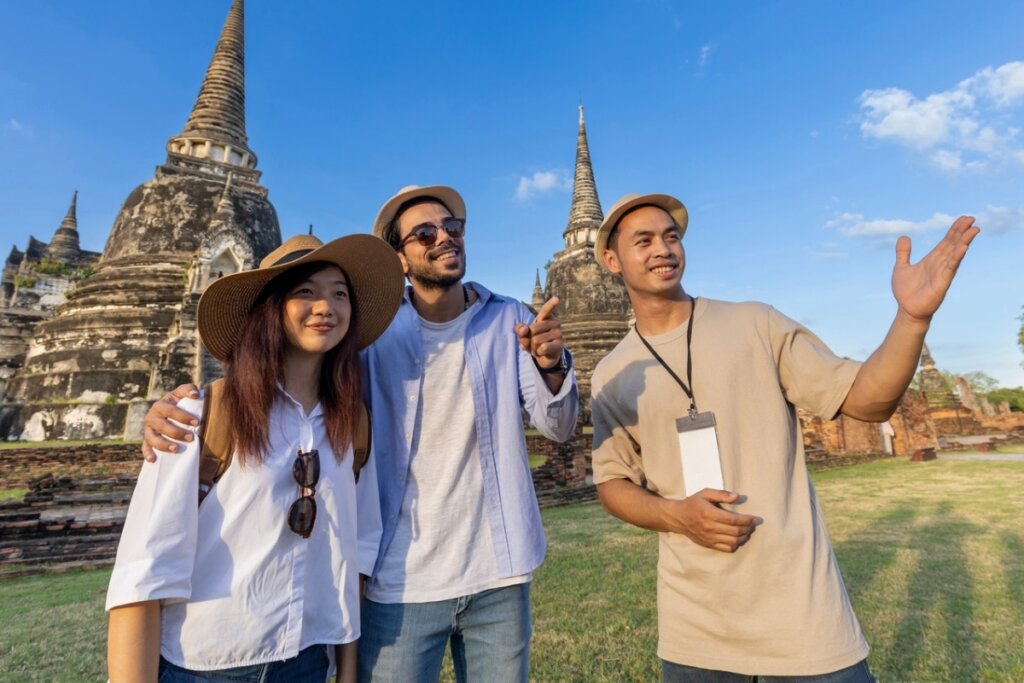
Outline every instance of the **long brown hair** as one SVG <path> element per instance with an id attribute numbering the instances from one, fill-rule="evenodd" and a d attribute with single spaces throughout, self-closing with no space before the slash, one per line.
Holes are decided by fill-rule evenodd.
<path id="1" fill-rule="evenodd" d="M 288 343 L 284 332 L 282 312 L 285 298 L 292 288 L 333 263 L 315 262 L 290 269 L 267 284 L 249 316 L 238 342 L 225 364 L 224 410 L 231 425 L 232 442 L 237 456 L 243 465 L 249 461 L 262 463 L 269 448 L 269 414 L 283 376 L 285 354 Z M 358 323 L 353 304 L 348 330 L 340 343 L 325 353 L 320 372 L 318 394 L 322 406 L 328 440 L 337 460 L 341 460 L 352 441 L 361 399 L 361 388 L 355 330 Z M 349 297 L 359 296 L 349 286 Z"/>

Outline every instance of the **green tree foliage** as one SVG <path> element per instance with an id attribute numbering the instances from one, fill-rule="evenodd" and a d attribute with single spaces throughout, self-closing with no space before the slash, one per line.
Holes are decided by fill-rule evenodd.
<path id="1" fill-rule="evenodd" d="M 994 407 L 1005 401 L 1009 404 L 1011 411 L 1018 412 L 1024 412 L 1024 387 L 1018 387 L 1016 388 L 999 388 L 989 392 L 985 396 Z"/>
<path id="2" fill-rule="evenodd" d="M 1018 343 L 1020 347 L 1022 352 L 1024 352 L 1024 311 L 1022 314 L 1019 318 L 1022 323 L 1018 333 Z M 1024 361 L 1022 361 L 1020 365 L 1024 366 Z M 1022 306 L 1022 312 L 1024 310 L 1024 306 Z"/>

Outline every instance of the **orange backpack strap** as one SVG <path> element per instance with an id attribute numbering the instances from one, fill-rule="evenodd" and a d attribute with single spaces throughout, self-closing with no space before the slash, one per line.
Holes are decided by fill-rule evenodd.
<path id="1" fill-rule="evenodd" d="M 200 504 L 231 463 L 232 455 L 232 445 L 230 425 L 224 413 L 222 400 L 225 380 L 219 379 L 206 386 L 204 390 L 204 401 L 201 421 L 198 434 L 200 442 L 199 485 L 198 500 Z"/>
<path id="2" fill-rule="evenodd" d="M 369 412 L 364 401 L 360 401 L 356 425 L 352 440 L 354 456 L 353 461 L 353 470 L 356 482 L 358 482 L 360 471 L 368 460 L 372 443 L 372 433 Z"/>

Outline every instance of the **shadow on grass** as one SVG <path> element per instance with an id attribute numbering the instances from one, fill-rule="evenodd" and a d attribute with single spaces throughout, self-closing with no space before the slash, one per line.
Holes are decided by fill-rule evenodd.
<path id="1" fill-rule="evenodd" d="M 976 645 L 978 638 L 974 625 L 974 586 L 964 542 L 984 529 L 954 512 L 950 502 L 941 502 L 933 515 L 905 530 L 904 546 L 918 553 L 919 559 L 909 579 L 900 617 L 891 638 L 880 649 L 878 660 L 888 662 L 895 670 L 875 672 L 885 679 L 908 680 L 916 676 L 939 677 L 944 680 L 966 681 L 979 679 L 980 672 Z M 942 622 L 935 625 L 944 632 L 944 645 L 927 641 L 938 636 L 932 625 L 938 620 Z M 891 562 L 899 548 L 877 550 Z M 946 653 L 940 660 L 921 661 L 922 657 L 935 652 Z"/>
<path id="2" fill-rule="evenodd" d="M 1002 563 L 1008 595 L 1008 602 L 1017 613 L 1017 618 L 1019 622 L 1021 613 L 1024 608 L 1024 538 L 1017 534 L 1005 532 L 1002 537 L 1004 548 L 1002 559 Z"/>
<path id="3" fill-rule="evenodd" d="M 853 532 L 845 541 L 833 547 L 849 592 L 862 593 L 868 589 L 880 573 L 896 561 L 899 547 L 896 543 L 891 542 L 892 530 L 905 528 L 913 523 L 918 512 L 917 507 L 904 503 L 883 513 L 857 531 Z"/>

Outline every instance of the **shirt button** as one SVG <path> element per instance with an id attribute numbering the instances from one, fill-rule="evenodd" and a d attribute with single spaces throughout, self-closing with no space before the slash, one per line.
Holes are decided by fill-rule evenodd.
<path id="1" fill-rule="evenodd" d="M 405 439 L 408 440 L 412 439 L 411 438 L 411 434 L 410 433 L 406 433 L 405 435 Z"/>

